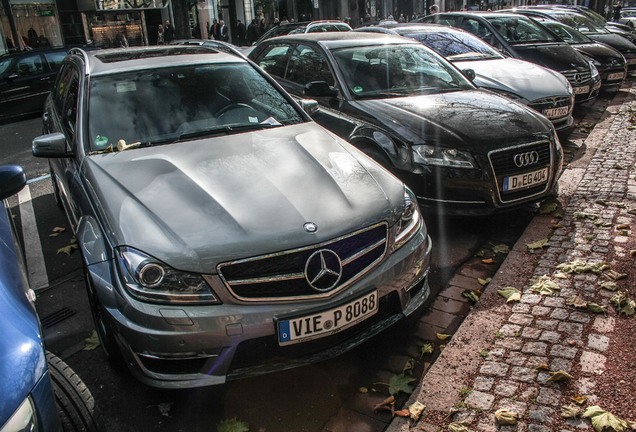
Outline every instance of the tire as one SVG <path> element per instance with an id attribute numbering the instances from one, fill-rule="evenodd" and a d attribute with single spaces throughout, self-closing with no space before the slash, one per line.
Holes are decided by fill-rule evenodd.
<path id="1" fill-rule="evenodd" d="M 98 336 L 102 350 L 106 356 L 110 364 L 118 370 L 122 370 L 126 369 L 126 364 L 118 344 L 112 330 L 106 321 L 105 316 L 105 312 L 101 304 L 97 295 L 96 290 L 88 270 L 84 267 L 85 280 L 90 308 L 95 327 L 96 332 Z"/>
<path id="2" fill-rule="evenodd" d="M 90 391 L 78 375 L 63 361 L 52 353 L 47 351 L 46 355 L 55 399 L 63 431 L 86 431 L 88 432 L 99 431 L 96 408 L 94 399 Z"/>

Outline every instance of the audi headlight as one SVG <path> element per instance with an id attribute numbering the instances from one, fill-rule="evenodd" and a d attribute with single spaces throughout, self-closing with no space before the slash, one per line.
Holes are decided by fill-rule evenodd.
<path id="1" fill-rule="evenodd" d="M 4 425 L 0 428 L 0 432 L 8 432 L 21 431 L 36 432 L 39 430 L 37 422 L 37 417 L 34 405 L 30 397 L 27 397 Z"/>
<path id="2" fill-rule="evenodd" d="M 217 304 L 221 302 L 200 274 L 179 271 L 140 251 L 129 247 L 120 247 L 119 251 L 119 266 L 125 281 L 125 285 L 130 294 L 141 300 L 170 303 L 195 303 Z"/>
<path id="3" fill-rule="evenodd" d="M 469 152 L 459 150 L 450 148 L 444 148 L 432 145 L 413 145 L 413 155 L 415 163 L 426 165 L 432 165 L 456 168 L 476 168 L 476 162 Z"/>
<path id="4" fill-rule="evenodd" d="M 400 248 L 418 232 L 422 223 L 422 218 L 416 196 L 410 189 L 405 186 L 404 189 L 404 210 L 397 224 L 395 240 L 392 249 L 392 252 Z"/>

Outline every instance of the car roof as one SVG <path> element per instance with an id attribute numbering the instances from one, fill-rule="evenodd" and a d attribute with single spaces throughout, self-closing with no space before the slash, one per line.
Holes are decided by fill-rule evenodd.
<path id="1" fill-rule="evenodd" d="M 74 54 L 82 55 L 88 64 L 88 73 L 94 76 L 104 75 L 133 70 L 143 70 L 180 65 L 189 65 L 236 62 L 247 62 L 244 58 L 239 55 L 218 51 L 208 47 L 196 45 L 166 45 L 164 46 L 119 48 L 92 51 L 72 50 Z"/>
<path id="2" fill-rule="evenodd" d="M 270 39 L 268 42 L 273 43 L 276 41 L 287 41 L 291 40 L 320 42 L 324 46 L 330 49 L 345 47 L 354 47 L 367 45 L 370 41 L 385 44 L 419 44 L 419 42 L 396 35 L 364 32 L 325 32 L 323 33 L 311 33 L 288 35 Z"/>

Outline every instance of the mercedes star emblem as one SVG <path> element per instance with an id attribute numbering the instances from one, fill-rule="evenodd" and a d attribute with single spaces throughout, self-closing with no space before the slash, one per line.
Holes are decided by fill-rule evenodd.
<path id="1" fill-rule="evenodd" d="M 338 255 L 333 251 L 329 249 L 321 249 L 310 255 L 305 264 L 305 277 L 310 286 L 314 289 L 321 292 L 330 290 L 336 286 L 340 280 L 342 275 L 342 264 Z"/>

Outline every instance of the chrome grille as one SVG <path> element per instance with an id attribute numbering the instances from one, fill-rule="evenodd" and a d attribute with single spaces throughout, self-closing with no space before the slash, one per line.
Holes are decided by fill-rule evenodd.
<path id="1" fill-rule="evenodd" d="M 549 141 L 542 141 L 525 145 L 512 147 L 494 151 L 489 153 L 489 157 L 492 169 L 497 182 L 497 188 L 499 196 L 502 202 L 509 202 L 530 197 L 544 192 L 549 183 L 543 183 L 523 189 L 504 192 L 503 187 L 505 177 L 528 173 L 547 167 L 549 168 L 548 177 L 552 176 L 552 154 Z M 516 155 L 530 152 L 535 152 L 539 155 L 536 162 L 526 166 L 518 167 L 515 163 L 514 159 Z"/>
<path id="2" fill-rule="evenodd" d="M 535 100 L 530 102 L 529 106 L 539 112 L 542 112 L 547 109 L 563 107 L 570 106 L 572 101 L 571 97 L 567 96 L 562 97 L 548 97 Z"/>
<path id="3" fill-rule="evenodd" d="M 322 243 L 302 248 L 220 264 L 217 271 L 230 292 L 240 300 L 249 301 L 298 300 L 331 295 L 358 279 L 382 260 L 386 253 L 388 240 L 388 229 L 386 223 L 381 223 L 356 232 Z M 305 276 L 305 266 L 310 257 L 321 250 L 327 250 L 336 254 L 341 262 L 342 273 L 336 285 L 329 289 L 319 291 L 312 287 Z"/>
<path id="4" fill-rule="evenodd" d="M 570 70 L 568 71 L 561 71 L 560 73 L 564 75 L 569 82 L 574 86 L 578 86 L 586 84 L 591 80 L 591 73 L 589 70 L 585 71 Z"/>

